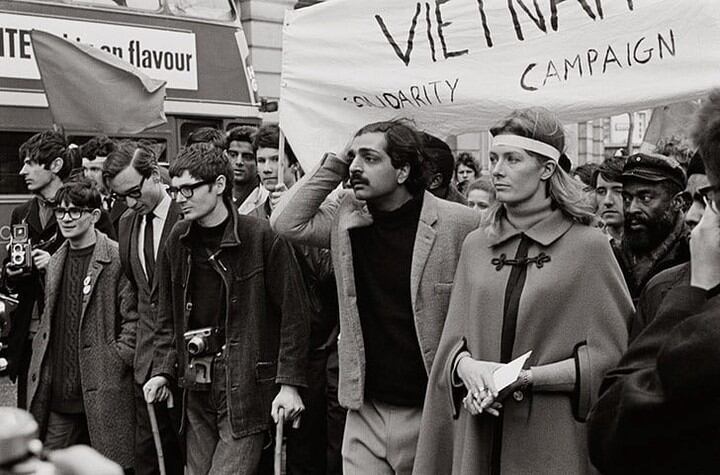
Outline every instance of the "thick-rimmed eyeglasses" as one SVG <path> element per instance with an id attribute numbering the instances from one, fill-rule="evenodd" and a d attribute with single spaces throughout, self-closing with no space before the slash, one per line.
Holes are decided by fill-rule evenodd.
<path id="1" fill-rule="evenodd" d="M 60 207 L 56 207 L 53 211 L 57 221 L 62 221 L 68 214 L 71 220 L 76 220 L 80 218 L 84 212 L 90 212 L 94 211 L 90 208 L 86 208 L 72 207 L 66 208 Z"/>
<path id="2" fill-rule="evenodd" d="M 142 188 L 147 178 L 143 176 L 139 184 L 128 191 L 124 193 L 113 192 L 112 195 L 113 198 L 125 201 L 127 198 L 138 199 L 142 196 Z"/>
<path id="3" fill-rule="evenodd" d="M 214 184 L 215 180 L 206 180 L 191 184 L 182 185 L 178 187 L 171 186 L 165 189 L 167 193 L 171 198 L 172 200 L 176 200 L 178 195 L 179 194 L 188 199 L 192 197 L 194 193 L 194 190 L 204 185 Z"/>

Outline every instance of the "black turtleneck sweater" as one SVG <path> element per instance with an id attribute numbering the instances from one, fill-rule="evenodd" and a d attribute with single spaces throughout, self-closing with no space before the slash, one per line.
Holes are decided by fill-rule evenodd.
<path id="1" fill-rule="evenodd" d="M 218 251 L 226 228 L 231 221 L 229 217 L 220 224 L 212 227 L 205 227 L 193 222 L 192 235 L 192 246 L 191 253 L 192 257 L 190 281 L 189 283 L 192 306 L 188 324 L 188 329 L 193 330 L 208 327 L 224 329 L 226 308 L 226 289 L 222 277 L 213 267 L 209 260 L 210 256 Z"/>
<path id="2" fill-rule="evenodd" d="M 350 230 L 357 301 L 364 340 L 366 364 L 365 377 L 365 393 L 367 397 L 390 404 L 409 407 L 420 407 L 424 400 L 427 378 L 417 336 L 411 300 L 410 279 L 413 250 L 423 199 L 422 194 L 392 212 L 384 212 L 371 209 L 373 225 Z"/>

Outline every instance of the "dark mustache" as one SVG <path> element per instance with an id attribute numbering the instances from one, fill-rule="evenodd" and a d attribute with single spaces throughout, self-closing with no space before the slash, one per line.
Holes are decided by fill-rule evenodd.
<path id="1" fill-rule="evenodd" d="M 350 179 L 350 184 L 353 185 L 358 184 L 362 184 L 369 185 L 369 181 L 361 175 L 356 173 L 357 174 L 351 174 Z"/>

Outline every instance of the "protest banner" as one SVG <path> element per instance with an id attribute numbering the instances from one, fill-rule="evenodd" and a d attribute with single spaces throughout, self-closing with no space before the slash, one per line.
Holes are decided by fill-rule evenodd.
<path id="1" fill-rule="evenodd" d="M 545 105 L 568 124 L 700 97 L 714 86 L 720 86 L 720 10 L 714 0 L 364 0 L 336 0 L 287 13 L 284 25 L 280 112 L 281 126 L 305 169 L 313 165 L 326 151 L 341 151 L 353 132 L 366 123 L 398 117 L 412 118 L 418 127 L 441 136 L 486 130 L 515 108 Z"/>

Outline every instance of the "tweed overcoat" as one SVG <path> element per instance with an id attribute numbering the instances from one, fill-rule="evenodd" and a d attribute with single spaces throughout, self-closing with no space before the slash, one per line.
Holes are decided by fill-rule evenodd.
<path id="1" fill-rule="evenodd" d="M 364 344 L 359 313 L 357 305 L 350 229 L 372 225 L 372 217 L 365 202 L 356 199 L 353 193 L 345 191 L 326 199 L 347 175 L 349 166 L 333 155 L 327 155 L 321 164 L 289 190 L 271 217 L 271 224 L 280 234 L 297 243 L 319 247 L 330 247 L 337 286 L 340 315 L 339 363 L 339 400 L 342 406 L 351 409 L 360 409 L 364 400 L 365 365 Z M 418 340 L 426 370 L 430 371 L 445 320 L 456 266 L 464 238 L 479 225 L 480 215 L 469 208 L 437 198 L 425 191 L 413 251 L 411 269 L 411 300 Z"/>
<path id="2" fill-rule="evenodd" d="M 465 348 L 477 360 L 499 362 L 506 288 L 513 265 L 498 265 L 503 256 L 513 259 L 523 234 L 503 219 L 496 234 L 490 236 L 486 228 L 479 229 L 468 236 L 463 246 L 447 319 L 428 385 L 414 470 L 415 474 L 521 474 L 534 473 L 581 474 L 592 472 L 587 455 L 586 427 L 582 422 L 594 399 L 605 371 L 618 361 L 627 344 L 627 323 L 633 311 L 630 295 L 606 237 L 597 229 L 575 223 L 557 210 L 524 233 L 530 241 L 527 257 L 547 256 L 541 264 L 527 263 L 526 280 L 520 297 L 512 358 L 533 350 L 526 367 L 543 365 L 574 358 L 577 378 L 574 392 L 546 392 L 526 390 L 504 399 L 501 420 L 489 415 L 472 416 L 460 405 L 466 389 L 453 386 L 452 371 L 456 355 Z M 495 424 L 502 424 L 499 432 Z"/>
<path id="3" fill-rule="evenodd" d="M 118 245 L 104 234 L 96 231 L 97 239 L 86 276 L 80 276 L 84 283 L 78 343 L 82 392 L 91 445 L 103 455 L 125 467 L 132 467 L 134 457 L 135 405 L 133 393 L 133 364 L 137 315 L 136 304 L 127 279 L 121 269 Z M 69 245 L 66 241 L 52 257 L 47 267 L 45 305 L 38 333 L 33 341 L 33 351 L 29 374 L 28 397 L 30 410 L 40 425 L 42 437 L 46 428 L 50 407 L 52 375 L 48 349 L 51 338 L 51 319 L 62 317 L 55 312 Z"/>

